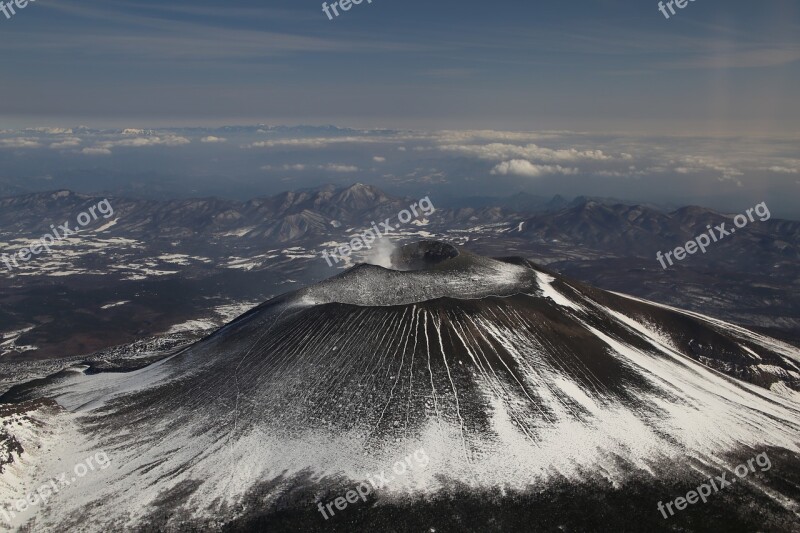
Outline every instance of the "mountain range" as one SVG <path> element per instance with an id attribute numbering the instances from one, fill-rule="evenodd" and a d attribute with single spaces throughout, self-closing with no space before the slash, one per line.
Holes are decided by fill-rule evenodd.
<path id="1" fill-rule="evenodd" d="M 394 197 L 372 186 L 358 184 L 348 187 L 324 186 L 244 201 L 212 198 L 156 201 L 108 196 L 115 216 L 90 224 L 81 233 L 53 248 L 53 253 L 36 257 L 14 272 L 0 271 L 0 353 L 24 359 L 86 354 L 202 320 L 209 327 L 220 324 L 220 318 L 208 309 L 236 305 L 251 305 L 286 291 L 293 284 L 311 284 L 332 275 L 320 252 L 345 243 L 373 222 L 395 216 L 417 199 Z M 628 205 L 613 199 L 579 198 L 562 205 L 558 198 L 544 212 L 518 211 L 499 205 L 444 207 L 448 200 L 429 197 L 437 211 L 398 228 L 387 240 L 400 243 L 434 236 L 481 254 L 496 256 L 518 255 L 596 286 L 711 315 L 751 327 L 793 342 L 800 340 L 800 222 L 772 218 L 763 222 L 758 219 L 736 234 L 665 270 L 656 259 L 656 252 L 673 250 L 713 225 L 731 221 L 733 216 L 697 206 L 668 211 L 648 205 Z M 57 191 L 0 198 L 0 240 L 2 252 L 15 252 L 50 230 L 50 225 L 70 221 L 105 197 Z M 366 253 L 338 266 L 346 269 L 359 261 L 371 261 Z"/>

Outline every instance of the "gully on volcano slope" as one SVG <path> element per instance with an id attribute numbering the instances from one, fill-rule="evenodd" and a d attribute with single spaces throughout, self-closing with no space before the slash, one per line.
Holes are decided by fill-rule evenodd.
<path id="1" fill-rule="evenodd" d="M 326 281 L 270 300 L 192 346 L 147 368 L 125 373 L 97 373 L 78 366 L 41 381 L 13 388 L 1 401 L 20 403 L 50 397 L 61 407 L 29 411 L 30 424 L 9 428 L 24 450 L 0 476 L 0 496 L 27 490 L 101 449 L 109 455 L 113 466 L 62 492 L 35 512 L 15 517 L 14 528 L 29 523 L 37 530 L 242 530 L 469 530 L 696 528 L 792 529 L 798 518 L 800 490 L 800 349 L 709 317 L 587 287 L 520 259 L 489 259 L 441 243 L 425 241 L 395 251 L 392 269 L 362 264 Z M 665 521 L 655 506 L 746 459 L 767 450 L 774 467 Z M 418 449 L 430 457 L 425 469 L 412 469 L 326 521 L 318 511 L 318 503 L 332 501 L 374 473 L 387 471 Z"/>

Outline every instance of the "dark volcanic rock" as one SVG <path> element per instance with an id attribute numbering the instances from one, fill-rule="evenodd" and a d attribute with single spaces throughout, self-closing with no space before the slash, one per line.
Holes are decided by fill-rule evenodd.
<path id="1" fill-rule="evenodd" d="M 432 267 L 449 259 L 456 258 L 459 254 L 459 250 L 452 245 L 436 241 L 420 241 L 415 243 L 403 246 L 392 253 L 391 260 L 394 267 L 400 270 L 421 270 Z"/>

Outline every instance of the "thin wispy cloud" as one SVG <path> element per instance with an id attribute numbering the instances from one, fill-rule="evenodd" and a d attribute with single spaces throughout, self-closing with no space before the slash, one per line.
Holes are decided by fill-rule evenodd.
<path id="1" fill-rule="evenodd" d="M 548 130 L 725 133 L 740 131 L 750 135 L 795 131 L 800 111 L 794 103 L 800 60 L 800 33 L 794 3 L 784 0 L 755 5 L 699 3 L 669 22 L 650 4 L 579 0 L 542 9 L 534 3 L 513 3 L 501 7 L 474 3 L 460 8 L 411 0 L 401 4 L 381 2 L 330 22 L 317 5 L 299 3 L 260 7 L 246 1 L 176 0 L 168 3 L 139 0 L 61 0 L 36 4 L 25 12 L 24 23 L 4 25 L 4 48 L 11 75 L 0 78 L 0 90 L 16 98 L 0 100 L 0 115 L 28 121 L 73 117 L 79 123 L 163 120 L 162 125 L 179 123 L 224 124 L 246 119 L 310 124 L 331 123 L 356 127 L 473 130 Z M 510 154 L 503 160 L 528 159 L 525 154 Z M 453 139 L 453 146 L 470 141 Z"/>
<path id="2" fill-rule="evenodd" d="M 38 148 L 42 146 L 38 139 L 32 138 L 17 137 L 13 138 L 0 139 L 0 148 L 16 148 L 14 149 L 24 148 L 29 149 Z"/>

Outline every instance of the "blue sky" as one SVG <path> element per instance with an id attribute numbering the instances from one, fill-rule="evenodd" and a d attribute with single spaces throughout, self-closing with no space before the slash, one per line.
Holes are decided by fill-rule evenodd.
<path id="1" fill-rule="evenodd" d="M 141 127 L 243 123 L 331 123 L 350 127 L 545 129 L 693 134 L 760 135 L 797 132 L 800 46 L 800 2 L 783 0 L 747 1 L 696 0 L 667 21 L 651 0 L 456 2 L 452 1 L 382 0 L 359 4 L 330 22 L 316 0 L 246 1 L 37 0 L 8 20 L 0 16 L 3 51 L 0 61 L 0 127 L 76 125 Z"/>

